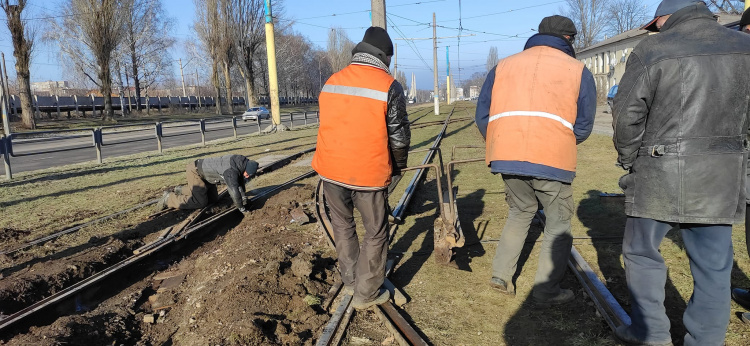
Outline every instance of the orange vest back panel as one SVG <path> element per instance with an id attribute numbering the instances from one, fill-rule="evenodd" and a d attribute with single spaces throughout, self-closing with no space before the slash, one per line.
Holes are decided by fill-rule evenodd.
<path id="1" fill-rule="evenodd" d="M 317 145 L 312 164 L 313 168 L 324 178 L 349 185 L 365 187 L 384 187 L 389 184 L 392 171 L 386 122 L 387 102 L 387 95 L 394 78 L 379 68 L 363 65 L 352 64 L 331 76 L 325 85 L 319 97 L 320 113 L 320 123 L 317 140 Z"/>
<path id="2" fill-rule="evenodd" d="M 555 48 L 544 46 L 536 46 L 502 60 L 497 66 L 494 86 L 493 86 L 486 146 L 486 161 L 488 165 L 493 161 L 519 161 L 540 164 L 555 168 L 574 172 L 576 167 L 576 140 L 573 129 L 577 115 L 577 103 L 584 64 Z"/>

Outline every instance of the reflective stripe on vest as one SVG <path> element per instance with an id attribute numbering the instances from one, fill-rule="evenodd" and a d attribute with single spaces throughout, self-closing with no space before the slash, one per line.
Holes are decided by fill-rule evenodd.
<path id="1" fill-rule="evenodd" d="M 491 117 L 488 126 L 486 164 L 496 161 L 526 162 L 568 171 L 575 172 L 577 157 L 576 138 L 573 130 L 577 115 L 577 104 L 584 65 L 556 48 L 544 46 L 536 46 L 502 60 L 497 65 L 490 108 Z"/>
<path id="2" fill-rule="evenodd" d="M 549 113 L 544 112 L 528 111 L 510 111 L 490 116 L 489 122 L 505 117 L 516 116 L 526 116 L 541 117 L 550 119 L 555 120 L 559 122 L 572 131 L 573 129 L 573 124 L 572 124 L 563 118 L 557 115 Z"/>
<path id="3" fill-rule="evenodd" d="M 351 64 L 329 78 L 319 96 L 320 114 L 320 125 L 318 131 L 316 151 L 313 158 L 312 166 L 321 177 L 330 182 L 353 189 L 365 190 L 382 189 L 389 184 L 392 171 L 386 121 L 388 90 L 395 79 L 383 70 L 372 66 Z"/>
<path id="4" fill-rule="evenodd" d="M 323 87 L 322 92 L 341 94 L 346 95 L 363 97 L 372 99 L 380 101 L 387 101 L 387 97 L 388 93 L 372 89 L 357 87 L 338 85 L 329 85 L 327 84 Z"/>

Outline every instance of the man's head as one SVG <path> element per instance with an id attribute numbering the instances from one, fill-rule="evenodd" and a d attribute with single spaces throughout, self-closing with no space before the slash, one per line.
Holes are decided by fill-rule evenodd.
<path id="1" fill-rule="evenodd" d="M 371 27 L 367 29 L 361 42 L 356 45 L 352 52 L 354 54 L 362 52 L 375 56 L 381 60 L 386 66 L 389 66 L 394 52 L 393 44 L 390 37 L 385 29 L 378 27 Z"/>
<path id="2" fill-rule="evenodd" d="M 740 21 L 740 31 L 750 34 L 750 10 L 745 10 Z"/>
<path id="3" fill-rule="evenodd" d="M 652 20 L 641 28 L 649 31 L 656 32 L 660 30 L 672 14 L 688 6 L 698 3 L 705 3 L 700 0 L 663 0 L 656 9 L 653 20 Z"/>
<path id="4" fill-rule="evenodd" d="M 541 34 L 549 34 L 563 37 L 572 43 L 577 33 L 577 30 L 572 20 L 566 17 L 558 15 L 554 15 L 552 16 L 543 18 L 538 28 L 538 32 Z"/>

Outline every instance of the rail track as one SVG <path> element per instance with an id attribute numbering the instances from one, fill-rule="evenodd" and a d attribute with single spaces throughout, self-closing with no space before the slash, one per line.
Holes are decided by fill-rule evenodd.
<path id="1" fill-rule="evenodd" d="M 439 148 L 448 126 L 451 122 L 451 118 L 455 110 L 455 105 L 445 120 L 439 121 L 444 125 L 429 149 L 415 150 L 409 153 L 428 152 L 420 165 L 406 169 L 416 171 L 396 206 L 392 210 L 389 228 L 389 243 L 393 240 L 400 223 L 406 216 L 406 210 L 415 194 L 417 187 L 424 178 L 429 168 L 435 168 L 439 187 L 442 176 L 442 159 Z M 388 259 L 386 267 L 386 278 L 383 286 L 392 292 L 393 301 L 376 307 L 374 311 L 395 339 L 401 345 L 428 345 L 427 341 L 417 332 L 399 312 L 396 305 L 402 305 L 407 302 L 405 296 L 389 281 L 388 276 L 393 270 L 399 257 Z M 350 305 L 352 298 L 351 294 L 345 294 L 340 300 L 329 322 L 324 329 L 316 345 L 320 346 L 339 345 L 346 332 L 349 323 L 354 313 L 353 309 Z M 316 193 L 316 213 L 321 227 L 326 235 L 330 245 L 334 248 L 335 242 L 322 188 L 322 183 L 319 183 Z M 330 290 L 328 301 L 323 305 L 327 310 L 340 291 L 343 284 L 339 283 Z M 440 165 L 429 164 L 435 156 L 437 152 Z M 441 200 L 440 205 L 442 209 L 443 192 L 439 191 L 438 195 Z M 393 185 L 389 188 L 389 192 L 393 190 Z M 426 115 L 433 110 L 429 109 Z M 412 124 L 421 117 L 411 122 Z"/>
<path id="2" fill-rule="evenodd" d="M 65 235 L 74 233 L 87 227 L 101 223 L 146 207 L 154 205 L 158 202 L 158 198 L 144 202 L 132 207 L 113 213 L 106 215 L 84 223 L 67 226 L 61 230 L 45 236 L 36 239 L 10 249 L 0 251 L 0 255 L 12 256 L 13 254 L 32 247 L 41 245 Z M 275 161 L 258 169 L 255 176 L 260 176 L 273 171 L 306 154 L 314 151 L 316 147 L 312 147 L 285 157 Z M 153 218 L 174 211 L 167 208 L 167 210 L 150 215 L 149 218 Z M 219 197 L 222 198 L 226 192 L 222 191 Z"/>
<path id="3" fill-rule="evenodd" d="M 235 208 L 231 207 L 207 217 L 207 211 L 213 206 L 209 206 L 194 212 L 183 221 L 176 225 L 168 228 L 154 241 L 135 250 L 132 255 L 66 288 L 13 313 L 0 318 L 0 333 L 30 318 L 43 311 L 49 311 L 57 305 L 67 301 L 74 297 L 82 295 L 85 290 L 94 288 L 104 280 L 114 276 L 135 264 L 184 240 L 191 236 L 195 236 L 215 225 L 219 225 L 237 212 Z M 269 196 L 280 190 L 285 188 L 300 180 L 313 176 L 315 172 L 311 170 L 281 184 L 270 187 L 247 201 L 251 204 Z M 286 157 L 264 166 L 259 169 L 257 175 L 266 174 L 285 166 L 289 163 L 307 153 L 314 151 L 313 147 Z M 72 232 L 67 229 L 57 233 L 67 234 Z M 119 214 L 134 209 L 130 208 L 114 214 Z M 31 246 L 39 244 L 41 240 L 37 240 Z"/>

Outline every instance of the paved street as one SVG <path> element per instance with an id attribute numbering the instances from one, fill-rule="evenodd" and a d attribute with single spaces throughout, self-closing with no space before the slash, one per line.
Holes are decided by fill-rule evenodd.
<path id="1" fill-rule="evenodd" d="M 59 166 L 96 160 L 96 150 L 93 144 L 93 137 L 91 131 L 83 131 L 79 134 L 67 133 L 63 139 L 51 141 L 41 141 L 37 139 L 22 140 L 18 139 L 13 141 L 13 153 L 18 157 L 11 157 L 11 171 L 15 173 L 39 170 Z M 102 155 L 105 160 L 109 158 L 157 150 L 157 142 L 153 125 L 141 129 L 115 132 L 115 129 L 103 129 L 103 140 Z M 192 124 L 178 123 L 168 123 L 163 125 L 163 149 L 201 143 L 199 124 L 196 122 Z M 230 119 L 216 123 L 206 122 L 206 141 L 232 137 L 234 135 Z M 241 136 L 258 132 L 257 123 L 250 121 L 244 122 L 238 119 L 237 134 Z M 306 123 L 302 115 L 295 114 L 293 126 L 302 126 Z M 289 115 L 282 115 L 281 122 L 287 126 L 291 125 Z M 307 119 L 308 124 L 315 124 L 318 120 L 311 115 Z M 270 125 L 270 121 L 264 120 L 261 125 L 261 130 Z M 5 165 L 0 165 L 0 175 L 5 176 Z M 46 152 L 41 154 L 34 153 Z"/>

